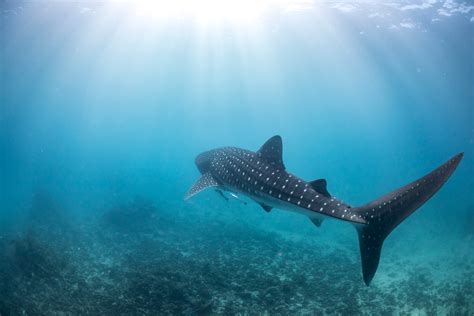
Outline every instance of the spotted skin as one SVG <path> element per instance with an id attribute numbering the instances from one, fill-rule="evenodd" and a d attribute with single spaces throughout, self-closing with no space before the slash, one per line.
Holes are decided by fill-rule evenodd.
<path id="1" fill-rule="evenodd" d="M 211 187 L 215 187 L 219 186 L 219 185 L 210 173 L 206 173 L 201 176 L 201 177 L 189 191 L 188 190 L 187 196 L 192 196 L 205 189 Z"/>
<path id="2" fill-rule="evenodd" d="M 282 142 L 280 136 L 273 136 L 256 152 L 233 147 L 226 147 L 205 152 L 196 157 L 196 165 L 203 175 L 187 194 L 186 199 L 201 191 L 209 186 L 216 186 L 229 191 L 246 195 L 262 205 L 265 210 L 269 211 L 274 207 L 305 214 L 309 217 L 316 226 L 320 226 L 322 221 L 326 218 L 332 218 L 352 223 L 356 227 L 359 238 L 363 275 L 365 283 L 369 285 L 378 267 L 383 242 L 392 230 L 436 193 L 447 180 L 457 167 L 464 155 L 460 153 L 427 175 L 374 201 L 360 207 L 352 207 L 329 195 L 325 187 L 326 181 L 321 179 L 317 181 L 307 182 L 296 176 L 286 171 L 282 158 Z"/>
<path id="3" fill-rule="evenodd" d="M 211 174 L 220 185 L 233 191 L 245 194 L 258 202 L 271 206 L 298 211 L 300 208 L 302 213 L 306 212 L 310 217 L 314 212 L 314 216 L 326 216 L 358 223 L 365 223 L 362 218 L 353 213 L 350 206 L 335 198 L 327 198 L 313 189 L 309 183 L 264 159 L 255 152 L 231 147 L 217 150 L 211 154 L 213 158 L 211 164 Z"/>

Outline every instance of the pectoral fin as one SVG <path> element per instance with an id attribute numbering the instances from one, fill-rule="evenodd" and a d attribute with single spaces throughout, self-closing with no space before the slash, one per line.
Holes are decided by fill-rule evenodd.
<path id="1" fill-rule="evenodd" d="M 219 183 L 214 179 L 210 173 L 204 173 L 199 179 L 189 190 L 185 195 L 184 200 L 187 200 L 198 193 L 210 187 L 215 187 L 219 186 Z"/>

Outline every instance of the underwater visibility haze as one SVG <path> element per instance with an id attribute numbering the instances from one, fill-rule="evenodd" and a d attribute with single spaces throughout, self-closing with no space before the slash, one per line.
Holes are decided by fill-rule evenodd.
<path id="1" fill-rule="evenodd" d="M 248 0 L 156 1 L 5 1 L 0 2 L 0 315 L 326 315 L 473 315 L 474 307 L 474 2 L 453 0 L 379 1 Z"/>

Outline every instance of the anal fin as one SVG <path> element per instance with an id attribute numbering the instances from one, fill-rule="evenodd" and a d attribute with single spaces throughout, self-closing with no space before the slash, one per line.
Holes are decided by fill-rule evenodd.
<path id="1" fill-rule="evenodd" d="M 320 218 L 312 218 L 310 217 L 311 222 L 315 225 L 315 226 L 320 227 L 324 219 Z"/>
<path id="2" fill-rule="evenodd" d="M 270 212 L 272 209 L 272 207 L 262 203 L 259 203 L 266 212 Z"/>

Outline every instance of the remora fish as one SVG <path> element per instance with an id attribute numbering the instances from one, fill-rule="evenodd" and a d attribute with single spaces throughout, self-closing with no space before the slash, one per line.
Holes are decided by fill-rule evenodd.
<path id="1" fill-rule="evenodd" d="M 358 233 L 362 265 L 363 278 L 367 286 L 372 281 L 378 266 L 383 242 L 392 230 L 436 193 L 447 180 L 454 171 L 463 157 L 463 153 L 458 154 L 430 173 L 415 181 L 360 207 L 352 207 L 331 196 L 326 187 L 326 180 L 322 179 L 308 182 L 286 171 L 282 158 L 282 141 L 280 136 L 273 136 L 256 152 L 233 147 L 228 147 L 211 150 L 197 156 L 195 162 L 202 175 L 186 194 L 185 199 L 189 198 L 208 187 L 216 187 L 220 189 L 248 196 L 262 206 L 265 211 L 270 212 L 273 207 L 304 214 L 309 217 L 318 228 L 326 217 L 353 223 Z"/>

